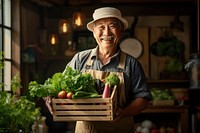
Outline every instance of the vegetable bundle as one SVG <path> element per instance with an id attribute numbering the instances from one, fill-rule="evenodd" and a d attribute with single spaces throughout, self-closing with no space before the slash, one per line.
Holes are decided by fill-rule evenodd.
<path id="1" fill-rule="evenodd" d="M 39 84 L 35 81 L 30 82 L 29 85 L 29 91 L 31 96 L 43 97 L 50 96 L 57 97 L 57 95 L 60 91 L 64 90 L 67 92 L 73 92 L 76 96 L 76 93 L 81 91 L 86 93 L 85 94 L 88 98 L 88 93 L 91 93 L 91 96 L 98 96 L 98 93 L 95 88 L 95 81 L 91 75 L 82 73 L 80 71 L 76 70 L 74 70 L 70 67 L 66 67 L 65 71 L 62 73 L 59 72 L 54 74 L 52 77 L 47 79 L 44 84 Z M 83 93 L 82 96 L 83 98 Z"/>
<path id="2" fill-rule="evenodd" d="M 83 98 L 95 98 L 100 96 L 105 88 L 104 88 L 106 83 L 108 83 L 112 87 L 119 84 L 120 80 L 116 74 L 111 74 L 107 77 L 105 79 L 103 83 L 103 81 L 94 79 L 91 74 L 83 73 L 82 74 L 79 70 L 75 70 L 70 67 L 66 67 L 66 68 L 63 73 L 58 72 L 53 75 L 52 78 L 48 78 L 45 82 L 44 84 L 39 84 L 35 81 L 31 81 L 29 84 L 29 91 L 31 96 L 44 97 L 51 96 L 53 97 L 74 99 Z M 101 82 L 96 82 L 99 81 Z"/>

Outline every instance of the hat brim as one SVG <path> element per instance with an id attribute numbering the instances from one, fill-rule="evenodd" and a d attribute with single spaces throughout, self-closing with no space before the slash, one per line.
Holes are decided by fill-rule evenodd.
<path id="1" fill-rule="evenodd" d="M 87 24 L 87 29 L 91 31 L 93 31 L 93 26 L 95 21 L 105 18 L 112 18 L 113 17 L 118 19 L 123 23 L 124 29 L 127 29 L 128 27 L 128 21 L 125 19 L 121 17 L 118 17 L 111 15 L 107 16 L 103 16 L 95 20 L 91 21 Z"/>

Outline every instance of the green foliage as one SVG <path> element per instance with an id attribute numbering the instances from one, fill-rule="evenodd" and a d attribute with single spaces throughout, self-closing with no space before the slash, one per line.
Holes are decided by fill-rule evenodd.
<path id="1" fill-rule="evenodd" d="M 151 93 L 153 100 L 169 100 L 174 99 L 174 98 L 169 90 L 167 89 L 152 88 L 151 91 Z"/>
<path id="2" fill-rule="evenodd" d="M 165 70 L 168 72 L 179 72 L 183 71 L 184 65 L 183 59 L 182 59 L 184 55 L 185 45 L 185 44 L 176 37 L 172 35 L 170 36 L 168 36 L 160 37 L 157 42 L 153 44 L 151 48 L 153 49 L 152 53 L 158 56 L 168 56 L 169 58 L 168 62 L 167 62 Z"/>
<path id="3" fill-rule="evenodd" d="M 2 70 L 4 67 L 4 63 L 5 59 L 4 61 L 4 55 L 2 51 L 0 51 L 0 69 Z"/>
<path id="4" fill-rule="evenodd" d="M 11 80 L 11 86 L 13 93 L 15 93 L 17 89 L 21 87 L 21 80 L 19 76 L 19 74 L 16 74 Z M 4 54 L 1 50 L 0 53 L 0 74 L 1 78 L 3 78 L 2 75 L 2 71 L 4 68 L 4 63 L 5 61 Z M 7 85 L 2 82 L 0 82 L 0 88 L 2 88 L 6 86 Z"/>
<path id="5" fill-rule="evenodd" d="M 109 76 L 105 78 L 105 82 L 107 83 L 108 81 L 111 86 L 118 85 L 119 85 L 120 81 L 119 77 L 115 74 L 114 73 L 110 73 L 112 74 L 109 74 Z"/>
<path id="6" fill-rule="evenodd" d="M 95 88 L 95 81 L 91 75 L 92 74 L 81 73 L 80 71 L 76 70 L 74 70 L 70 67 L 66 67 L 65 71 L 62 73 L 59 72 L 54 74 L 52 77 L 47 79 L 44 84 L 40 84 L 35 81 L 30 82 L 29 85 L 29 91 L 31 96 L 34 97 L 34 96 L 41 97 L 51 96 L 56 97 L 58 93 L 62 90 L 66 90 L 67 92 L 71 92 L 75 93 L 78 91 L 82 91 L 94 93 L 98 93 L 97 92 Z"/>
<path id="7" fill-rule="evenodd" d="M 4 55 L 2 51 L 0 51 L 0 75 L 2 79 L 2 71 L 4 67 L 4 63 L 5 59 L 4 61 Z M 4 85 L 4 83 L 2 82 L 0 82 L 0 87 L 1 89 Z"/>
<path id="8" fill-rule="evenodd" d="M 22 87 L 21 84 L 21 80 L 19 76 L 19 74 L 17 74 L 12 78 L 11 83 L 11 87 L 13 92 L 15 93 L 17 90 L 17 89 Z"/>
<path id="9" fill-rule="evenodd" d="M 13 95 L 12 94 L 8 92 L 4 92 L 0 91 L 0 133 L 3 132 L 16 133 L 20 131 L 18 130 L 21 130 L 25 133 L 29 133 L 31 129 L 31 127 L 35 121 L 39 120 L 40 114 L 41 116 L 39 108 L 37 108 L 35 107 L 35 103 L 30 101 L 24 96 L 22 96 L 18 99 L 17 100 L 16 95 Z M 18 73 L 12 78 L 11 83 L 11 89 L 12 87 L 13 94 L 15 94 L 16 90 L 21 87 L 21 80 Z M 1 71 L 4 67 L 4 59 L 3 52 L 0 52 L 0 61 L 1 59 L 0 66 Z M 0 85 L 1 88 L 5 86 L 5 84 L 1 82 Z M 2 77 L 2 72 L 1 75 Z"/>
<path id="10" fill-rule="evenodd" d="M 169 72 L 179 72 L 183 71 L 184 67 L 184 66 L 183 62 L 175 58 L 171 58 L 168 62 L 166 66 L 166 70 Z"/>
<path id="11" fill-rule="evenodd" d="M 156 50 L 158 56 L 165 56 L 176 57 L 181 55 L 181 53 L 182 55 L 185 49 L 185 46 L 183 42 L 179 40 L 178 39 L 178 38 L 174 36 L 170 36 L 168 37 L 163 38 L 165 37 L 158 38 L 160 39 L 158 41 L 156 47 L 157 52 Z"/>
<path id="12" fill-rule="evenodd" d="M 29 84 L 28 90 L 29 89 L 30 96 L 35 97 L 35 96 L 42 97 L 46 97 L 52 95 L 51 93 L 53 92 L 53 88 L 51 86 L 47 85 L 42 85 L 38 83 L 35 81 L 31 81 Z"/>
<path id="13" fill-rule="evenodd" d="M 11 95 L 10 93 L 6 92 L 0 92 L 0 132 L 6 132 L 15 133 L 19 132 L 20 128 L 22 130 L 26 133 L 30 132 L 31 127 L 35 121 L 38 121 L 40 117 L 40 109 L 35 107 L 35 103 L 28 100 L 27 100 L 25 96 L 24 97 L 20 97 L 19 100 L 15 100 L 15 95 Z"/>

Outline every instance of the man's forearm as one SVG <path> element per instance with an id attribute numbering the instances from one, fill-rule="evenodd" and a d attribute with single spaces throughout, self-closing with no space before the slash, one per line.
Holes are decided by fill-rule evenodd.
<path id="1" fill-rule="evenodd" d="M 124 117 L 125 116 L 132 116 L 136 115 L 146 108 L 148 106 L 149 102 L 148 100 L 142 98 L 138 98 L 136 99 L 130 104 L 125 108 L 123 109 L 122 110 L 120 114 L 121 115 Z"/>

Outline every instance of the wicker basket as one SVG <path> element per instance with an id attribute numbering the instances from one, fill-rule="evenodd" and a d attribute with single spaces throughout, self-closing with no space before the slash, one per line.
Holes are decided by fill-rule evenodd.
<path id="1" fill-rule="evenodd" d="M 114 120 L 114 116 L 117 106 L 117 92 L 116 87 L 114 87 L 110 98 L 98 98 L 78 99 L 52 99 L 53 107 L 54 111 L 53 118 L 54 121 L 97 121 L 110 121 Z"/>

